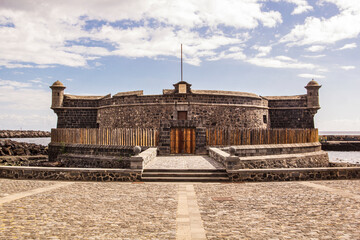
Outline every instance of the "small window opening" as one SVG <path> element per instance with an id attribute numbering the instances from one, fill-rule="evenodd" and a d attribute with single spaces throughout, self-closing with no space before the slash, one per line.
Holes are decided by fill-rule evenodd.
<path id="1" fill-rule="evenodd" d="M 266 123 L 267 123 L 267 115 L 263 115 L 263 122 Z"/>

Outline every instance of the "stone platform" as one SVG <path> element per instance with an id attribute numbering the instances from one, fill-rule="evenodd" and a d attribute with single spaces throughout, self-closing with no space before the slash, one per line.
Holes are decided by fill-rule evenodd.
<path id="1" fill-rule="evenodd" d="M 217 162 L 213 159 L 206 155 L 191 155 L 183 156 L 175 155 L 173 156 L 158 156 L 146 165 L 144 169 L 202 169 L 206 170 L 215 169 L 226 169 L 221 163 Z"/>
<path id="2" fill-rule="evenodd" d="M 150 183 L 74 182 L 19 180 L 0 179 L 0 239 L 146 239 L 360 239 L 360 180 L 351 180 L 304 182 L 229 183 Z"/>

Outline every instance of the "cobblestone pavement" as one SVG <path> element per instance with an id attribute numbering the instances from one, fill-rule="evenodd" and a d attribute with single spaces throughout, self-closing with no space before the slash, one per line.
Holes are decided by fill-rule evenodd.
<path id="1" fill-rule="evenodd" d="M 30 190 L 47 186 L 48 186 L 53 184 L 57 182 L 41 181 L 23 181 L 19 180 L 1 179 L 0 182 L 0 198 L 3 197 L 16 193 Z"/>
<path id="2" fill-rule="evenodd" d="M 177 190 L 173 185 L 154 184 L 150 185 L 144 184 L 118 183 L 75 183 L 69 186 L 24 198 L 0 205 L 0 239 L 18 238 L 23 239 L 146 239 L 175 239 L 176 230 Z"/>
<path id="3" fill-rule="evenodd" d="M 217 162 L 208 156 L 201 156 L 197 155 L 199 156 L 160 156 L 157 157 L 144 167 L 146 168 L 144 169 L 225 169 L 223 165 Z"/>
<path id="4" fill-rule="evenodd" d="M 208 239 L 330 239 L 360 239 L 360 202 L 315 188 L 306 186 L 299 182 L 288 182 L 284 183 L 272 182 L 267 183 L 226 184 L 220 185 L 196 185 L 195 188 L 201 213 Z M 335 183 L 338 188 L 349 183 L 359 185 L 360 181 L 354 180 L 352 181 L 339 181 Z M 214 201 L 212 197 L 232 198 L 234 201 Z M 313 184 L 322 186 L 334 183 L 335 182 L 312 182 Z M 359 195 L 360 191 L 355 192 Z"/>
<path id="5" fill-rule="evenodd" d="M 10 194 L 0 199 L 27 192 L 32 189 L 44 190 L 0 204 L 0 239 L 160 239 L 360 239 L 360 180 L 296 182 L 242 183 L 111 183 L 89 182 L 55 182 L 0 179 L 1 193 Z"/>

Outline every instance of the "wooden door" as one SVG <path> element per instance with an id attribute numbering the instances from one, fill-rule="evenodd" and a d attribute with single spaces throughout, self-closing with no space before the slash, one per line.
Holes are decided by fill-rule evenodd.
<path id="1" fill-rule="evenodd" d="M 171 128 L 170 135 L 170 145 L 171 149 L 170 153 L 173 154 L 194 154 L 195 152 L 195 129 L 193 128 Z"/>

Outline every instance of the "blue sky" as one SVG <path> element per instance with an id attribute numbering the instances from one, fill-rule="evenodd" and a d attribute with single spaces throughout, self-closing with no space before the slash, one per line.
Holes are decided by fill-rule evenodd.
<path id="1" fill-rule="evenodd" d="M 304 86 L 313 78 L 321 84 L 320 95 L 321 108 L 315 118 L 316 127 L 323 131 L 360 131 L 360 71 L 359 44 L 360 22 L 360 1 L 346 0 L 268 0 L 219 0 L 165 1 L 143 0 L 121 1 L 116 0 L 98 1 L 91 0 L 51 1 L 0 0 L 0 129 L 33 129 L 48 130 L 56 126 L 56 115 L 50 110 L 51 96 L 49 86 L 58 79 L 67 87 L 66 94 L 95 95 L 115 94 L 122 91 L 143 90 L 145 94 L 161 94 L 162 89 L 171 88 L 173 84 L 180 80 L 180 43 L 183 43 L 184 61 L 184 80 L 192 84 L 192 89 L 215 89 L 251 92 L 264 96 L 305 94 Z"/>

